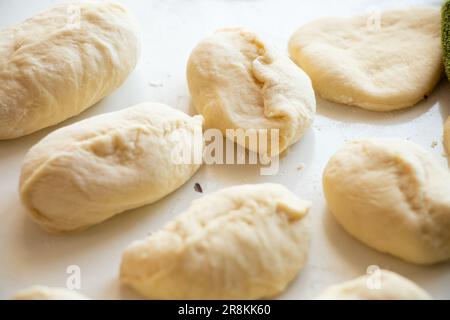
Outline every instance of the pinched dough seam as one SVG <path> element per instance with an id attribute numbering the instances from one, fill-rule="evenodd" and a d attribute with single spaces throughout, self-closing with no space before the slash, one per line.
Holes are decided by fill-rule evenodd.
<path id="1" fill-rule="evenodd" d="M 414 212 L 416 217 L 422 221 L 418 225 L 418 230 L 420 235 L 424 242 L 431 247 L 435 247 L 433 240 L 433 235 L 438 228 L 434 227 L 436 223 L 432 215 L 430 214 L 431 206 L 430 202 L 427 196 L 427 192 L 417 179 L 414 179 L 418 187 L 414 194 L 410 194 L 407 189 L 409 185 L 414 184 L 409 181 L 402 183 L 399 182 L 397 185 L 399 189 L 402 193 L 412 212 Z M 428 180 L 428 172 L 425 165 L 421 159 L 419 158 L 420 163 L 425 174 L 425 184 Z M 398 174 L 399 180 L 405 178 L 399 178 L 402 176 Z M 413 170 L 412 171 L 415 178 L 415 174 Z M 409 169 L 413 169 L 408 167 Z"/>
<path id="2" fill-rule="evenodd" d="M 252 61 L 251 70 L 253 77 L 257 83 L 261 83 L 261 94 L 263 99 L 264 117 L 271 122 L 271 127 L 280 129 L 280 146 L 286 146 L 293 141 L 290 141 L 295 138 L 297 130 L 292 129 L 302 127 L 304 133 L 310 125 L 314 117 L 314 112 L 303 99 L 297 108 L 285 92 L 294 91 L 297 89 L 291 87 L 288 82 L 282 80 L 280 73 L 275 67 L 271 67 L 275 62 L 275 57 L 270 56 L 268 52 L 267 52 Z M 273 75 L 267 75 L 263 73 L 258 76 L 254 64 L 257 63 L 264 64 L 266 68 L 272 68 Z M 274 100 L 285 100 L 285 103 L 278 103 L 275 109 L 280 109 L 275 113 L 269 112 L 271 105 L 267 102 L 274 99 L 275 95 L 281 97 Z M 295 124 L 288 131 L 285 124 L 291 122 Z M 299 122 L 293 111 L 303 120 Z M 263 80 L 262 82 L 259 78 Z"/>
<path id="3" fill-rule="evenodd" d="M 226 223 L 223 221 L 235 221 L 242 222 L 252 227 L 253 222 L 247 218 L 249 215 L 254 215 L 255 207 L 242 202 L 235 202 L 234 208 L 221 215 L 216 217 L 212 220 L 208 220 L 207 223 L 198 223 L 201 227 L 202 232 L 201 236 L 197 233 L 193 235 L 189 234 L 185 236 L 180 236 L 183 240 L 183 241 L 194 244 L 206 234 L 212 232 L 210 231 L 219 228 Z M 292 219 L 276 205 L 283 199 L 275 198 L 273 202 L 274 206 L 269 201 L 264 201 L 264 213 L 257 215 L 270 216 L 277 216 L 286 217 L 287 224 L 292 224 L 305 218 L 306 213 Z M 177 231 L 171 231 L 179 235 Z M 245 210 L 245 214 L 241 212 Z"/>
<path id="4" fill-rule="evenodd" d="M 414 166 L 402 158 L 397 157 L 394 162 L 396 179 L 397 181 L 396 186 L 403 196 L 404 201 L 409 205 L 410 212 L 414 213 L 414 217 L 426 221 L 426 227 L 434 227 L 433 217 L 429 214 L 430 206 L 429 200 L 426 196 L 426 192 L 421 185 L 420 181 L 416 176 Z M 419 227 L 420 234 L 425 243 L 433 247 L 433 242 L 431 239 L 433 232 L 424 233 L 422 228 Z M 424 180 L 428 181 L 428 172 L 422 160 L 416 154 L 414 157 L 418 158 L 424 172 L 426 176 Z M 399 173 L 405 170 L 400 168 L 405 168 L 412 174 L 407 177 L 413 176 L 413 178 L 405 179 L 404 175 Z M 418 186 L 413 191 L 412 195 L 408 188 L 412 185 Z M 370 158 L 370 152 L 369 154 L 365 148 L 364 150 L 365 154 Z M 420 199 L 417 202 L 416 199 Z"/>
<path id="5" fill-rule="evenodd" d="M 121 12 L 119 15 L 117 11 L 106 8 L 102 8 L 101 14 L 97 13 L 88 6 L 82 8 L 81 17 L 81 23 L 87 26 L 82 29 L 86 30 L 99 29 L 100 33 L 109 34 L 116 32 L 117 28 L 106 19 L 102 15 L 112 15 L 116 18 L 121 15 L 125 20 L 129 20 L 129 11 L 119 5 L 112 3 L 108 4 Z M 42 43 L 52 42 L 51 39 L 63 39 L 59 35 L 67 33 L 69 31 L 64 27 L 64 23 L 57 27 L 55 24 L 49 24 L 46 31 L 57 29 L 57 30 L 50 33 L 45 33 L 45 38 L 33 39 L 26 35 L 17 40 L 11 49 L 8 59 L 12 59 L 16 54 L 26 50 Z M 12 26 L 2 31 L 5 32 L 13 33 L 13 39 L 17 38 L 16 33 L 23 31 L 37 23 L 36 20 L 47 20 L 55 15 L 59 17 L 65 17 L 64 11 L 65 5 L 61 5 L 50 9 L 51 11 L 46 11 L 39 13 L 34 17 L 24 20 L 21 24 Z M 90 34 L 90 30 L 82 35 L 84 36 Z M 94 43 L 104 42 L 96 40 Z M 123 22 L 119 26 L 124 27 Z M 6 64 L 7 65 L 11 62 L 8 60 Z M 123 28 L 129 30 L 129 27 Z M 26 45 L 22 44 L 26 41 Z M 104 47 L 108 49 L 105 45 Z"/>
<path id="6" fill-rule="evenodd" d="M 393 168 L 395 173 L 396 181 L 395 185 L 402 195 L 410 210 L 412 212 L 416 215 L 421 214 L 423 210 L 423 206 L 421 206 L 421 202 L 424 201 L 423 191 L 420 185 L 421 183 L 415 173 L 414 166 L 406 160 L 399 156 L 397 152 L 388 155 L 389 158 L 381 162 L 383 167 L 389 168 Z M 361 150 L 369 161 L 367 164 L 371 164 L 367 169 L 370 171 L 379 171 L 378 169 L 380 164 L 379 160 L 375 163 L 371 162 L 372 156 L 372 152 L 368 150 L 364 145 Z M 409 179 L 405 179 L 405 174 L 401 173 L 407 171 L 411 175 L 406 175 Z M 421 199 L 417 202 L 413 201 L 417 198 L 417 194 L 419 194 Z M 411 186 L 416 186 L 412 191 Z M 419 204 L 420 208 L 417 208 Z"/>
<path id="7" fill-rule="evenodd" d="M 197 223 L 202 229 L 194 234 L 188 233 L 184 235 L 175 229 L 175 230 L 171 228 L 175 225 L 171 224 L 162 230 L 162 232 L 168 233 L 173 236 L 177 237 L 181 240 L 181 244 L 177 251 L 181 252 L 185 251 L 193 247 L 205 238 L 204 236 L 210 233 L 214 234 L 214 230 L 220 229 L 227 222 L 231 221 L 232 225 L 237 220 L 238 222 L 242 222 L 250 226 L 254 225 L 248 218 L 248 214 L 253 214 L 254 208 L 248 205 L 238 204 L 234 209 L 213 219 L 212 221 L 207 221 L 207 224 Z M 283 210 L 279 210 L 275 205 L 274 210 L 270 210 L 270 205 L 265 205 L 269 210 L 265 210 L 264 215 L 286 217 L 286 222 L 290 225 L 300 222 L 305 219 L 308 210 L 302 215 L 295 219 L 290 219 Z M 242 209 L 247 209 L 245 215 L 241 214 Z M 182 222 L 181 220 L 174 221 L 175 224 Z M 159 235 L 157 234 L 150 237 L 156 237 Z"/>
<path id="8" fill-rule="evenodd" d="M 268 77 L 264 77 L 264 81 L 262 81 L 257 77 L 254 66 L 255 62 L 260 61 L 264 61 L 266 66 L 272 65 L 274 61 L 273 57 L 268 56 L 268 52 L 266 47 L 264 43 L 257 37 L 253 37 L 249 39 L 245 37 L 247 41 L 257 49 L 258 55 L 254 58 L 246 57 L 251 61 L 249 67 L 244 69 L 251 75 L 254 82 L 260 89 L 262 98 L 263 98 L 264 117 L 270 120 L 287 120 L 287 118 L 291 118 L 289 114 L 281 115 L 268 115 L 269 112 L 267 112 L 268 108 L 266 103 L 269 99 L 267 97 L 269 90 L 279 86 L 284 85 L 276 79 L 269 79 Z M 274 83 L 267 84 L 271 82 Z"/>

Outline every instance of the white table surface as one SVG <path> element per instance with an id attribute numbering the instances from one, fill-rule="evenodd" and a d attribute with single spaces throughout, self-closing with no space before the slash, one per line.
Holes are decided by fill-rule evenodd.
<path id="1" fill-rule="evenodd" d="M 312 218 L 312 237 L 309 260 L 294 282 L 279 298 L 286 299 L 298 299 L 311 298 L 328 285 L 348 280 L 365 273 L 370 264 L 395 271 L 413 280 L 430 292 L 436 298 L 450 298 L 450 262 L 428 267 L 416 266 L 373 250 L 349 236 L 337 223 L 327 210 L 322 191 L 321 180 L 322 171 L 329 157 L 348 139 L 365 137 L 400 137 L 416 142 L 434 154 L 445 167 L 447 162 L 442 145 L 442 124 L 450 113 L 449 83 L 444 79 L 428 99 L 411 108 L 399 112 L 373 113 L 355 108 L 331 103 L 318 99 L 318 113 L 314 124 L 301 141 L 292 147 L 288 155 L 282 159 L 279 175 L 261 177 L 256 166 L 205 166 L 183 187 L 158 203 L 125 213 L 79 234 L 61 236 L 49 235 L 37 227 L 28 217 L 18 198 L 18 179 L 22 160 L 28 149 L 52 130 L 91 116 L 120 109 L 144 101 L 162 102 L 190 113 L 192 109 L 185 79 L 185 66 L 190 52 L 197 42 L 221 26 L 244 26 L 256 31 L 265 39 L 282 49 L 286 48 L 289 37 L 302 23 L 327 15 L 348 15 L 365 13 L 375 4 L 380 8 L 403 7 L 419 3 L 438 6 L 440 1 L 315 1 L 224 0 L 168 1 L 120 0 L 132 10 L 142 25 L 144 40 L 143 55 L 136 69 L 120 89 L 84 113 L 59 125 L 19 139 L 0 142 L 0 298 L 9 298 L 16 290 L 36 284 L 64 287 L 68 276 L 65 269 L 72 264 L 81 267 L 81 292 L 93 298 L 103 299 L 140 298 L 135 292 L 121 286 L 118 280 L 118 269 L 122 252 L 129 243 L 158 229 L 187 207 L 192 200 L 201 196 L 192 189 L 197 181 L 207 194 L 224 187 L 243 183 L 278 182 L 288 187 L 299 196 L 313 201 Z M 5 27 L 18 22 L 58 1 L 0 0 L 0 27 Z M 304 163 L 304 170 L 297 170 Z"/>

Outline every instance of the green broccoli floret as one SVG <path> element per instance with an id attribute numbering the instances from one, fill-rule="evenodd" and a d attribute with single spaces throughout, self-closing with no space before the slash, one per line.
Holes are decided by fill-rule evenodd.
<path id="1" fill-rule="evenodd" d="M 444 62 L 445 70 L 448 79 L 450 80 L 450 0 L 446 0 L 444 4 L 441 11 L 442 39 L 443 58 Z"/>

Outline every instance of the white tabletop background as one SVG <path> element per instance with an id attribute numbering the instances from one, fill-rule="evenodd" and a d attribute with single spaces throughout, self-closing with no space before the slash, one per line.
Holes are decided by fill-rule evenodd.
<path id="1" fill-rule="evenodd" d="M 423 268 L 375 251 L 355 240 L 340 227 L 327 210 L 322 191 L 321 180 L 322 171 L 329 158 L 346 140 L 365 137 L 396 137 L 408 139 L 419 144 L 436 156 L 443 165 L 448 166 L 442 145 L 442 124 L 450 113 L 450 84 L 443 79 L 428 99 L 411 108 L 397 112 L 375 113 L 327 102 L 318 98 L 316 119 L 313 126 L 282 160 L 279 174 L 272 176 L 260 176 L 256 166 L 205 166 L 183 187 L 158 203 L 125 213 L 79 234 L 61 236 L 49 235 L 36 226 L 28 217 L 18 198 L 18 179 L 23 158 L 30 147 L 56 128 L 99 114 L 124 108 L 143 101 L 162 102 L 190 113 L 193 113 L 185 78 L 185 65 L 191 50 L 200 40 L 218 28 L 229 26 L 244 26 L 257 32 L 266 40 L 285 51 L 290 35 L 302 24 L 322 16 L 364 14 L 375 5 L 380 9 L 425 4 L 439 6 L 442 1 L 340 1 L 226 0 L 166 1 L 122 0 L 134 12 L 142 26 L 144 43 L 142 57 L 136 69 L 123 86 L 110 96 L 80 115 L 59 125 L 22 138 L 9 141 L 0 141 L 0 298 L 7 299 L 18 290 L 36 284 L 64 287 L 68 278 L 67 267 L 74 264 L 81 268 L 81 292 L 95 299 L 140 298 L 137 294 L 119 284 L 118 275 L 121 253 L 130 242 L 158 229 L 186 208 L 192 200 L 202 196 L 193 189 L 195 183 L 200 183 L 206 194 L 227 186 L 246 183 L 277 182 L 288 187 L 299 196 L 313 201 L 312 218 L 312 239 L 308 263 L 292 284 L 279 298 L 284 299 L 299 299 L 312 298 L 328 285 L 348 280 L 366 273 L 367 266 L 374 265 L 395 271 L 413 280 L 430 292 L 436 298 L 450 298 L 450 262 Z M 60 1 L 0 0 L 0 28 L 10 26 Z"/>

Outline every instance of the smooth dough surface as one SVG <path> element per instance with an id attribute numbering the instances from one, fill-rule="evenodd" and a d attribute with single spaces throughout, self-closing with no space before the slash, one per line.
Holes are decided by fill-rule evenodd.
<path id="1" fill-rule="evenodd" d="M 307 216 L 310 206 L 309 202 L 301 200 L 283 186 L 275 184 L 261 184 L 259 185 L 244 185 L 227 188 L 205 196 L 193 202 L 189 208 L 161 230 L 140 241 L 133 242 L 126 250 L 122 258 L 121 273 L 122 282 L 129 285 L 148 298 L 165 299 L 255 299 L 274 296 L 284 290 L 302 268 L 307 258 L 309 243 L 309 227 Z"/>
<path id="2" fill-rule="evenodd" d="M 428 293 L 413 282 L 393 272 L 385 270 L 380 270 L 375 274 L 362 276 L 347 282 L 331 286 L 326 289 L 316 298 L 322 300 L 428 300 L 432 298 Z"/>
<path id="3" fill-rule="evenodd" d="M 382 252 L 389 253 L 410 262 L 421 264 L 430 264 L 444 261 L 450 258 L 450 172 L 420 146 L 406 140 L 394 139 L 364 139 L 350 142 L 343 146 L 329 161 L 323 174 L 323 188 L 328 207 L 339 223 L 352 235 L 367 245 Z"/>
<path id="4" fill-rule="evenodd" d="M 162 104 L 144 103 L 119 111 L 100 115 L 57 130 L 50 134 L 33 147 L 26 156 L 23 164 L 20 181 L 20 194 L 22 201 L 29 210 L 31 216 L 40 226 L 49 231 L 58 232 L 74 231 L 91 226 L 124 211 L 157 201 L 175 190 L 186 182 L 200 167 L 201 162 L 181 162 L 174 151 L 183 147 L 187 138 L 200 145 L 200 153 L 203 142 L 201 133 L 203 120 L 201 116 L 190 117 L 182 112 Z"/>
<path id="5" fill-rule="evenodd" d="M 294 33 L 289 42 L 289 51 L 292 59 L 311 77 L 315 91 L 326 99 L 336 102 L 356 106 L 375 111 L 387 111 L 413 106 L 431 92 L 443 74 L 442 55 L 440 36 L 440 8 L 424 7 L 380 12 L 379 29 L 377 25 L 377 13 L 349 18 L 323 18 L 305 25 Z"/>
<path id="6" fill-rule="evenodd" d="M 62 288 L 52 288 L 44 286 L 34 286 L 23 290 L 17 293 L 14 297 L 15 300 L 88 300 L 90 299 L 81 294 L 75 291 Z"/>
<path id="7" fill-rule="evenodd" d="M 87 1 L 83 2 L 62 4 L 38 14 L 23 22 L 0 31 L 0 140 L 19 137 L 58 123 L 78 114 L 111 93 L 122 84 L 136 65 L 140 52 L 137 23 L 129 11 L 122 6 L 116 3 Z"/>
<path id="8" fill-rule="evenodd" d="M 269 47 L 253 33 L 245 30 L 237 29 L 222 29 L 202 41 L 192 52 L 187 67 L 187 78 L 194 105 L 197 111 L 204 116 L 206 128 L 219 128 L 225 135 L 227 129 L 262 130 L 268 131 L 272 129 L 279 130 L 279 149 L 272 148 L 269 139 L 266 148 L 264 145 L 254 146 L 232 139 L 250 150 L 269 155 L 274 155 L 285 150 L 288 146 L 298 141 L 313 122 L 316 107 L 314 93 L 309 77 L 286 56 Z"/>

